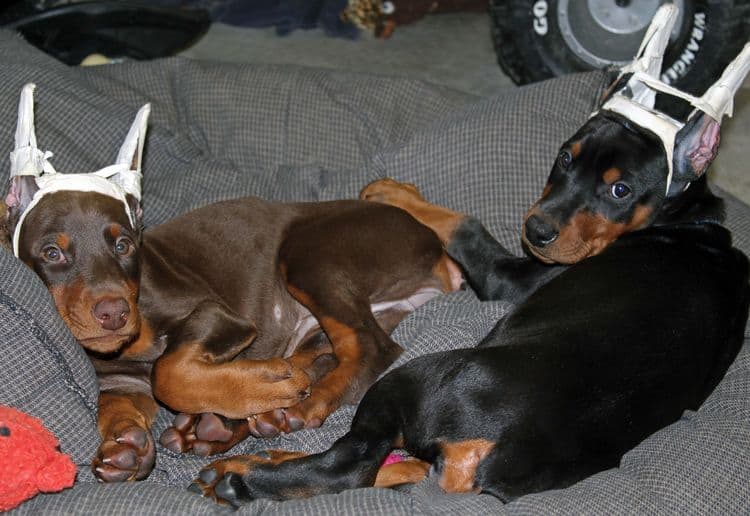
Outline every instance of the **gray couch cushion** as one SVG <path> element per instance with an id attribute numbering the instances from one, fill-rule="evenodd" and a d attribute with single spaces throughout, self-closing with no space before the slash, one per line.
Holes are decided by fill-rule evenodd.
<path id="1" fill-rule="evenodd" d="M 148 101 L 153 104 L 145 161 L 144 202 L 146 225 L 153 225 L 198 206 L 221 199 L 251 194 L 279 200 L 310 200 L 352 197 L 369 181 L 385 174 L 417 183 L 430 200 L 477 215 L 502 242 L 518 252 L 518 231 L 523 213 L 541 189 L 558 145 L 587 118 L 603 85 L 603 74 L 576 75 L 480 99 L 413 81 L 296 68 L 216 65 L 173 59 L 89 69 L 67 68 L 36 52 L 12 34 L 0 31 L 0 113 L 7 122 L 0 134 L 0 156 L 10 152 L 18 95 L 24 82 L 37 82 L 37 134 L 41 147 L 56 152 L 53 162 L 60 171 L 87 171 L 110 163 L 138 106 Z M 490 496 L 443 494 L 432 479 L 408 489 L 393 491 L 367 489 L 283 504 L 261 500 L 242 509 L 246 513 L 472 513 L 556 510 L 562 512 L 665 511 L 692 507 L 736 511 L 747 498 L 741 481 L 750 471 L 747 435 L 750 370 L 747 345 L 728 377 L 702 410 L 656 435 L 626 457 L 621 468 L 597 475 L 570 489 L 527 497 L 505 507 Z M 216 510 L 183 489 L 207 460 L 159 450 L 156 469 L 148 481 L 121 486 L 99 486 L 86 468 L 96 444 L 94 418 L 95 382 L 86 359 L 58 318 L 40 282 L 6 250 L 0 250 L 0 307 L 8 317 L 0 320 L 0 345 L 14 350 L 1 356 L 4 382 L 17 386 L 12 397 L 0 389 L 0 401 L 41 416 L 61 438 L 63 450 L 73 455 L 80 468 L 77 487 L 62 494 L 38 496 L 21 507 L 23 512 L 200 513 Z M 428 352 L 475 345 L 510 307 L 500 302 L 480 303 L 471 292 L 459 292 L 427 303 L 398 327 L 393 337 L 407 349 L 398 363 Z M 324 449 L 347 429 L 354 408 L 345 406 L 330 417 L 321 429 L 300 432 L 268 441 L 246 440 L 233 453 L 279 447 L 312 451 Z M 747 206 L 730 202 L 731 225 L 745 250 L 750 239 Z M 157 435 L 170 422 L 171 414 L 162 409 L 154 429 Z M 42 386 L 34 387 L 38 371 L 28 374 L 31 366 L 49 374 Z"/>

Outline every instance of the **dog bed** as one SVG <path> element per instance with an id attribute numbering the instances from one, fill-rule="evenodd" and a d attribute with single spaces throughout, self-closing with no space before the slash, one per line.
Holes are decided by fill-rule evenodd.
<path id="1" fill-rule="evenodd" d="M 34 49 L 13 33 L 0 31 L 0 117 L 0 156 L 7 156 L 12 148 L 18 98 L 23 83 L 36 82 L 36 127 L 40 148 L 56 153 L 51 162 L 62 172 L 90 171 L 111 163 L 138 107 L 153 103 L 144 167 L 144 220 L 148 227 L 207 203 L 247 194 L 278 200 L 323 200 L 355 196 L 363 185 L 383 175 L 418 184 L 429 200 L 478 216 L 502 243 L 520 254 L 519 231 L 523 213 L 541 191 L 559 144 L 585 121 L 605 85 L 604 73 L 579 74 L 508 91 L 482 99 L 414 81 L 292 67 L 240 66 L 196 62 L 175 58 L 84 69 L 66 67 Z M 238 510 L 244 514 L 354 514 L 607 513 L 747 513 L 750 506 L 750 348 L 747 342 L 721 384 L 701 408 L 647 439 L 624 457 L 619 468 L 600 473 L 569 488 L 527 496 L 505 506 L 488 495 L 444 494 L 433 479 L 395 490 L 367 488 L 291 502 L 256 501 Z M 146 482 L 99 485 L 88 468 L 99 442 L 96 426 L 97 386 L 93 368 L 60 319 L 42 282 L 6 249 L 0 248 L 0 400 L 43 419 L 79 467 L 76 487 L 58 494 L 39 495 L 21 506 L 18 513 L 174 514 L 209 514 L 228 510 L 184 489 L 208 459 L 176 455 L 159 447 L 155 470 Z M 415 312 L 398 327 L 393 337 L 407 350 L 397 363 L 427 352 L 474 346 L 511 307 L 501 302 L 479 302 L 471 291 L 463 291 L 437 298 Z M 246 453 L 273 448 L 321 451 L 346 430 L 354 410 L 347 406 L 334 413 L 320 429 L 303 431 L 269 440 L 246 439 L 232 453 Z M 750 252 L 750 208 L 726 194 L 728 221 L 740 249 Z M 172 415 L 162 408 L 154 430 L 157 436 L 170 422 Z"/>

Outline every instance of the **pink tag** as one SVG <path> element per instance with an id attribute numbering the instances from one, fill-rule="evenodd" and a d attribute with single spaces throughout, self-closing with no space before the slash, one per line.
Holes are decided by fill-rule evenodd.
<path id="1" fill-rule="evenodd" d="M 392 464 L 402 462 L 404 459 L 403 455 L 397 454 L 399 453 L 391 452 L 382 464 L 382 466 L 386 466 Z"/>

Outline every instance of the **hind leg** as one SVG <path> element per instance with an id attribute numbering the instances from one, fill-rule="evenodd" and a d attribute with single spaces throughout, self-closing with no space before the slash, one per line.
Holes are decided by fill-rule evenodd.
<path id="1" fill-rule="evenodd" d="M 377 323 L 368 305 L 343 295 L 337 298 L 335 292 L 322 292 L 314 299 L 304 290 L 290 283 L 288 287 L 290 293 L 316 316 L 330 340 L 337 363 L 336 367 L 314 384 L 307 399 L 285 410 L 285 431 L 317 427 L 344 402 L 357 402 L 365 391 L 375 380 L 403 351 Z"/>
<path id="2" fill-rule="evenodd" d="M 333 353 L 333 349 L 325 334 L 321 333 L 306 342 L 291 356 L 287 360 L 295 367 L 306 372 L 312 384 L 314 384 L 337 366 L 338 361 Z M 287 408 L 278 408 L 273 410 L 249 417 L 245 425 L 253 436 L 260 438 L 273 438 L 281 432 L 290 432 L 295 430 L 289 426 Z"/>
<path id="3" fill-rule="evenodd" d="M 450 262 L 433 232 L 402 211 L 373 203 L 356 203 L 346 210 L 303 221 L 289 230 L 279 252 L 279 271 L 291 296 L 308 309 L 316 318 L 329 340 L 337 363 L 334 368 L 313 384 L 309 398 L 284 410 L 284 421 L 274 425 L 280 431 L 290 431 L 320 426 L 329 415 L 343 403 L 355 403 L 378 377 L 403 351 L 389 336 L 371 310 L 375 304 L 407 299 L 424 290 L 435 292 L 455 290 L 460 282 L 457 268 L 451 269 Z M 395 321 L 385 321 L 391 328 Z"/>
<path id="4" fill-rule="evenodd" d="M 447 245 L 455 231 L 467 215 L 427 202 L 421 195 L 415 185 L 408 183 L 401 183 L 389 178 L 384 178 L 373 182 L 365 186 L 360 193 L 360 199 L 395 206 L 404 210 L 421 223 L 434 231 L 440 239 L 443 245 Z"/>
<path id="5" fill-rule="evenodd" d="M 227 503 L 236 506 L 256 498 L 285 499 L 307 497 L 324 493 L 333 493 L 348 489 L 373 485 L 379 480 L 382 486 L 393 485 L 420 478 L 416 467 L 401 472 L 401 477 L 390 465 L 380 470 L 387 470 L 382 476 L 378 469 L 399 438 L 398 406 L 394 405 L 393 386 L 387 381 L 380 381 L 364 398 L 353 420 L 351 430 L 328 450 L 319 454 L 306 456 L 296 452 L 270 451 L 251 456 L 234 457 L 217 461 L 203 468 L 191 489 L 196 490 L 220 503 Z"/>

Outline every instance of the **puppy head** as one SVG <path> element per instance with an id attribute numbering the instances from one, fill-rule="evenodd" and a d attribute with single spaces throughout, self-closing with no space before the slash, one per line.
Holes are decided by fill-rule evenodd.
<path id="1" fill-rule="evenodd" d="M 146 105 L 138 112 L 113 165 L 88 174 L 59 174 L 49 161 L 53 153 L 41 151 L 37 145 L 34 122 L 34 84 L 26 84 L 21 93 L 14 150 L 11 154 L 10 185 L 5 201 L 5 230 L 10 234 L 15 255 L 37 272 L 52 294 L 59 312 L 75 336 L 87 349 L 101 353 L 113 353 L 137 334 L 140 321 L 137 306 L 139 271 L 138 251 L 141 223 L 140 190 L 141 166 L 146 129 L 150 106 Z"/>
<path id="2" fill-rule="evenodd" d="M 562 145 L 542 195 L 527 213 L 523 227 L 522 239 L 528 250 L 543 262 L 571 264 L 599 253 L 623 234 L 646 227 L 654 221 L 666 199 L 679 195 L 690 183 L 701 176 L 715 156 L 719 140 L 718 123 L 703 113 L 696 114 L 677 134 L 673 159 L 674 169 L 670 188 L 667 194 L 668 166 L 665 149 L 658 137 L 620 115 L 602 110 L 590 119 L 574 136 Z"/>
<path id="3" fill-rule="evenodd" d="M 19 242 L 19 258 L 37 273 L 51 293 L 60 316 L 83 347 L 91 351 L 104 354 L 114 353 L 138 334 L 140 327 L 138 304 L 140 266 L 139 262 L 140 228 L 133 228 L 122 203 L 115 199 L 95 192 L 60 191 L 44 196 L 26 218 Z"/>

